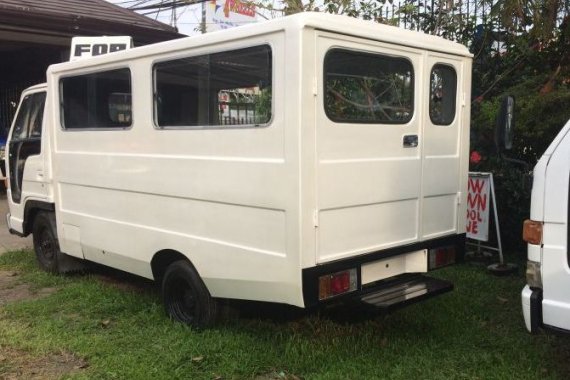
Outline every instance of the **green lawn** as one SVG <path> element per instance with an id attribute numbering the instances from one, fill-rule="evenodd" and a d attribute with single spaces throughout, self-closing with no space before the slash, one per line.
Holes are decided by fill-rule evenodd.
<path id="1" fill-rule="evenodd" d="M 31 252 L 11 252 L 0 257 L 0 271 L 17 271 L 20 280 L 32 284 L 33 288 L 55 287 L 59 290 L 41 299 L 12 302 L 0 307 L 0 379 L 17 373 L 10 361 L 1 359 L 2 352 L 26 353 L 31 358 L 48 358 L 55 353 L 66 353 L 85 362 L 63 376 L 71 378 L 134 379 L 296 379 L 452 379 L 570 379 L 570 337 L 545 334 L 531 336 L 524 328 L 519 295 L 524 282 L 522 277 L 497 278 L 487 274 L 483 267 L 463 264 L 437 272 L 438 276 L 452 280 L 456 285 L 456 291 L 384 316 L 362 318 L 359 312 L 343 309 L 331 310 L 294 319 L 273 318 L 275 311 L 262 312 L 260 317 L 235 318 L 206 331 L 195 331 L 167 319 L 157 294 L 151 287 L 131 278 L 124 279 L 124 283 L 135 286 L 123 286 L 120 273 L 113 275 L 121 285 L 100 279 L 98 275 L 52 276 L 39 271 Z M 251 306 L 242 306 L 244 314 L 252 314 Z"/>

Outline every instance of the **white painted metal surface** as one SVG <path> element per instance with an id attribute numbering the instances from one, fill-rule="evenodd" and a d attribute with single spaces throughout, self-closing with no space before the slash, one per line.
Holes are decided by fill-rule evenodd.
<path id="1" fill-rule="evenodd" d="M 381 280 L 405 273 L 424 273 L 428 271 L 428 255 L 427 250 L 421 250 L 401 255 L 399 255 L 376 261 L 362 266 L 361 271 L 361 281 L 362 285 L 368 284 L 375 281 Z"/>
<path id="2" fill-rule="evenodd" d="M 570 273 L 568 253 L 568 211 L 570 163 L 570 121 L 554 142 L 554 149 L 548 152 L 550 156 L 547 163 L 544 191 L 544 218 L 542 263 L 541 267 L 543 283 L 543 324 L 570 330 L 570 295 L 568 291 L 570 287 Z"/>
<path id="3" fill-rule="evenodd" d="M 570 330 L 570 274 L 568 250 L 568 230 L 570 166 L 570 120 L 556 137 L 539 161 L 535 168 L 532 194 L 531 219 L 535 221 L 543 222 L 543 240 L 541 246 L 529 244 L 528 259 L 541 263 L 542 286 L 542 316 L 544 324 L 550 326 L 566 330 Z M 525 321 L 530 332 L 530 292 L 523 290 L 522 297 Z"/>
<path id="4" fill-rule="evenodd" d="M 25 161 L 25 165 L 23 169 L 23 173 L 21 189 L 21 201 L 17 203 L 13 201 L 10 186 L 7 190 L 7 200 L 9 205 L 10 213 L 9 217 L 7 221 L 9 227 L 17 231 L 23 231 L 23 226 L 25 206 L 28 202 L 33 201 L 53 202 L 53 189 L 51 183 L 52 168 L 51 167 L 51 155 L 44 152 L 50 152 L 50 139 L 42 138 L 41 145 L 41 154 L 28 157 Z M 21 100 L 27 96 L 46 92 L 48 87 L 44 84 L 40 84 L 29 88 L 22 93 Z M 6 145 L 6 156 L 17 156 L 18 152 L 10 152 L 10 144 Z M 12 141 L 12 135 L 13 129 L 12 127 L 7 141 Z M 45 119 L 49 103 L 44 108 L 44 119 Z M 16 114 L 17 116 L 20 111 L 21 102 Z M 15 123 L 16 117 L 15 116 L 13 124 Z"/>
<path id="5" fill-rule="evenodd" d="M 302 14 L 274 21 L 138 48 L 85 60 L 54 65 L 48 71 L 48 107 L 44 137 L 49 148 L 41 153 L 54 172 L 48 176 L 53 189 L 61 251 L 146 277 L 153 278 L 149 262 L 156 253 L 164 249 L 179 251 L 190 259 L 213 296 L 278 302 L 303 306 L 302 270 L 321 263 L 442 236 L 465 233 L 469 108 L 471 55 L 465 47 L 439 38 L 365 21 L 323 14 Z M 195 128 L 157 129 L 154 118 L 153 65 L 164 60 L 224 51 L 267 44 L 272 50 L 272 119 L 268 126 L 243 128 Z M 404 125 L 350 125 L 331 122 L 323 112 L 323 60 L 330 48 L 338 47 L 405 58 L 412 62 L 414 73 L 414 117 Z M 70 76 L 128 67 L 132 77 L 132 126 L 126 129 L 73 131 L 61 129 L 59 81 Z M 458 82 L 456 117 L 450 126 L 433 126 L 427 113 L 431 65 L 442 62 L 455 68 Z M 421 144 L 412 149 L 402 147 L 403 135 L 416 134 Z M 411 253 L 411 258 L 424 257 L 425 253 Z"/>

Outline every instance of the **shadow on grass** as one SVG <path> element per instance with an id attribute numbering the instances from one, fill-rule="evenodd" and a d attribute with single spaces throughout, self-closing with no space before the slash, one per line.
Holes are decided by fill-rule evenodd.
<path id="1" fill-rule="evenodd" d="M 313 315 L 318 315 L 321 319 L 340 324 L 351 324 L 363 322 L 373 319 L 383 314 L 372 310 L 357 302 L 339 302 L 320 308 L 305 309 L 289 305 L 267 302 L 221 299 L 222 309 L 221 322 L 230 321 L 237 318 L 245 320 L 267 320 L 278 324 L 292 322 Z M 125 272 L 98 264 L 91 264 L 87 273 L 104 284 L 121 290 L 150 295 L 160 300 L 160 288 L 154 281 Z M 81 276 L 85 274 L 72 274 L 68 276 Z"/>
<path id="2" fill-rule="evenodd" d="M 158 296 L 160 295 L 159 289 L 156 285 L 154 281 L 126 272 L 106 266 L 93 263 L 89 263 L 89 269 L 85 272 L 104 284 L 123 290 L 144 294 L 150 294 Z M 83 274 L 71 274 L 80 276 Z"/>

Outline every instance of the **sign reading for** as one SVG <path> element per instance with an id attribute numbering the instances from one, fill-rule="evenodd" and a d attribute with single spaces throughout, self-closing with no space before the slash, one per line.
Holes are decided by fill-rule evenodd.
<path id="1" fill-rule="evenodd" d="M 490 188 L 490 176 L 478 174 L 476 175 L 470 174 L 468 181 L 467 208 L 467 238 L 483 241 L 488 241 L 489 221 L 489 211 L 491 199 Z"/>
<path id="2" fill-rule="evenodd" d="M 132 48 L 132 38 L 128 36 L 114 36 L 110 37 L 73 37 L 70 54 L 70 61 L 74 61 L 79 59 L 96 56 L 118 51 L 125 50 Z"/>

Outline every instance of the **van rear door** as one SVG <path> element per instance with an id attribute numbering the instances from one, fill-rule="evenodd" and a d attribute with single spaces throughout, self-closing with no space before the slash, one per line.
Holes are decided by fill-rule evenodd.
<path id="1" fill-rule="evenodd" d="M 466 167 L 467 142 L 462 150 L 461 141 L 468 142 L 467 136 L 462 140 L 461 132 L 463 123 L 460 85 L 463 81 L 463 62 L 460 58 L 438 53 L 429 52 L 425 68 L 425 85 L 423 91 L 422 101 L 427 112 L 423 112 L 423 127 L 422 150 L 423 160 L 422 183 L 422 202 L 420 234 L 422 241 L 456 233 L 458 229 L 458 223 L 463 223 L 462 230 L 465 224 L 465 215 L 458 215 L 458 205 L 460 201 L 461 192 L 466 190 L 467 180 L 467 167 L 461 168 L 462 160 Z"/>
<path id="2" fill-rule="evenodd" d="M 316 68 L 319 79 L 316 114 L 317 190 L 317 263 L 323 263 L 364 253 L 419 241 L 420 231 L 422 150 L 421 133 L 421 85 L 423 52 L 405 47 L 319 32 L 317 39 Z"/>

